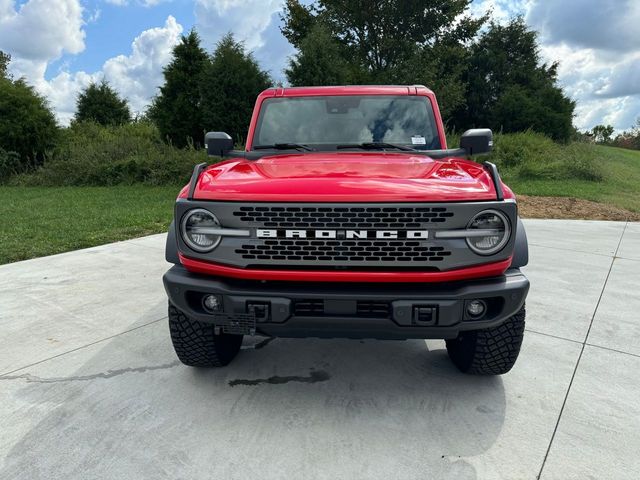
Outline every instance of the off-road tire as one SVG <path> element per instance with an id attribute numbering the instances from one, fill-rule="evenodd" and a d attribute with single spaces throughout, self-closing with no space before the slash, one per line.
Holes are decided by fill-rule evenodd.
<path id="1" fill-rule="evenodd" d="M 462 332 L 454 339 L 445 341 L 449 356 L 458 369 L 464 373 L 480 375 L 500 375 L 510 371 L 517 359 L 522 343 L 525 326 L 525 310 L 524 305 L 521 310 L 497 327 L 480 330 Z"/>
<path id="2" fill-rule="evenodd" d="M 176 353 L 180 361 L 186 365 L 196 367 L 222 367 L 228 365 L 235 357 L 239 351 L 243 340 L 243 335 L 238 335 L 221 333 L 216 336 L 213 325 L 196 321 L 189 318 L 169 302 L 168 314 L 171 339 Z"/>

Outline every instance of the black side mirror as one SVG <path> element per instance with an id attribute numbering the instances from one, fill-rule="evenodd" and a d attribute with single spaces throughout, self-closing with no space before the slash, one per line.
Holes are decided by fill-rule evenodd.
<path id="1" fill-rule="evenodd" d="M 493 145 L 493 135 L 491 129 L 470 129 L 463 133 L 460 142 L 460 147 L 466 151 L 468 155 L 476 155 L 491 152 Z"/>
<path id="2" fill-rule="evenodd" d="M 208 155 L 211 156 L 216 156 L 223 157 L 234 148 L 234 142 L 230 135 L 224 132 L 208 132 L 205 136 L 205 143 Z"/>

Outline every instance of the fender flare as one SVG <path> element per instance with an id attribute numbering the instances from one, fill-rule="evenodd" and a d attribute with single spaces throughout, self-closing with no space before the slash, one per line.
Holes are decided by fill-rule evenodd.
<path id="1" fill-rule="evenodd" d="M 165 254 L 165 258 L 167 262 L 172 263 L 178 265 L 180 264 L 178 253 L 178 248 L 176 236 L 176 230 L 174 221 L 172 219 L 168 232 L 166 242 Z"/>
<path id="2" fill-rule="evenodd" d="M 529 256 L 527 235 L 522 221 L 519 216 L 517 219 L 516 236 L 514 248 L 514 253 L 511 268 L 517 268 L 523 267 L 528 264 Z"/>

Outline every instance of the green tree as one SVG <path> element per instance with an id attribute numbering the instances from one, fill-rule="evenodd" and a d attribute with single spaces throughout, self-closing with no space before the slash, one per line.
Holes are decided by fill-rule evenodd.
<path id="1" fill-rule="evenodd" d="M 321 23 L 313 27 L 307 36 L 300 41 L 299 53 L 289 60 L 289 67 L 284 71 L 291 86 L 322 86 L 346 84 L 351 83 L 352 76 L 349 64 L 345 59 L 338 43 L 332 38 L 330 33 Z"/>
<path id="2" fill-rule="evenodd" d="M 617 135 L 613 141 L 613 145 L 622 148 L 632 149 L 636 150 L 640 150 L 640 117 L 638 117 L 635 122 L 629 131 L 625 131 Z"/>
<path id="3" fill-rule="evenodd" d="M 473 18 L 467 13 L 471 0 L 426 0 L 418 2 L 408 2 L 404 0 L 376 0 L 368 2 L 357 0 L 317 0 L 309 6 L 301 4 L 299 0 L 287 0 L 282 18 L 283 22 L 282 33 L 300 52 L 298 58 L 311 57 L 319 42 L 312 42 L 310 48 L 307 37 L 317 35 L 317 25 L 321 25 L 340 48 L 330 47 L 330 58 L 346 61 L 351 68 L 348 79 L 356 83 L 399 83 L 406 84 L 423 83 L 437 90 L 444 100 L 445 111 L 450 111 L 462 102 L 465 88 L 461 78 L 466 56 L 466 44 L 473 39 L 487 18 Z"/>
<path id="4" fill-rule="evenodd" d="M 208 131 L 225 131 L 238 143 L 242 143 L 246 135 L 256 97 L 259 93 L 271 85 L 271 81 L 267 72 L 262 71 L 251 53 L 246 52 L 244 44 L 235 40 L 230 32 L 222 38 L 217 45 L 210 62 L 206 67 L 201 83 L 202 113 L 203 124 Z"/>
<path id="5" fill-rule="evenodd" d="M 174 47 L 172 61 L 163 69 L 165 84 L 160 88 L 160 92 L 153 100 L 152 104 L 147 113 L 149 117 L 157 126 L 163 138 L 178 147 L 184 147 L 188 145 L 202 145 L 204 137 L 204 129 L 202 119 L 202 105 L 200 87 L 203 72 L 209 61 L 206 51 L 202 48 L 200 39 L 196 31 L 192 30 L 188 35 L 183 36 L 179 44 Z"/>
<path id="6" fill-rule="evenodd" d="M 105 80 L 98 84 L 93 82 L 78 95 L 76 105 L 77 107 L 74 122 L 92 121 L 104 126 L 111 125 L 121 125 L 131 122 L 131 114 L 128 106 L 126 100 L 120 98 L 118 94 Z"/>
<path id="7" fill-rule="evenodd" d="M 53 114 L 49 108 L 46 100 L 22 79 L 15 81 L 5 77 L 0 77 L 0 157 L 1 161 L 0 176 L 4 177 L 34 168 L 42 164 L 47 152 L 54 147 L 58 132 L 58 128 Z"/>
<path id="8" fill-rule="evenodd" d="M 12 56 L 0 50 L 0 78 L 8 78 L 9 74 L 8 73 L 8 66 L 9 64 Z"/>
<path id="9" fill-rule="evenodd" d="M 592 134 L 593 134 L 597 143 L 609 143 L 614 132 L 614 127 L 610 125 L 596 125 L 592 130 Z"/>
<path id="10" fill-rule="evenodd" d="M 567 97 L 557 83 L 557 63 L 548 65 L 541 62 L 536 32 L 529 29 L 521 16 L 504 25 L 492 22 L 487 30 L 471 48 L 467 70 L 463 77 L 467 87 L 466 100 L 464 106 L 456 110 L 453 120 L 455 128 L 461 130 L 473 127 L 488 127 L 507 132 L 521 131 L 529 128 L 561 141 L 567 141 L 573 133 L 572 121 L 575 103 Z"/>

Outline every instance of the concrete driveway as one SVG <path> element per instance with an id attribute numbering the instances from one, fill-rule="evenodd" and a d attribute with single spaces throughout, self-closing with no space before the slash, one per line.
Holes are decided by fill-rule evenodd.
<path id="1" fill-rule="evenodd" d="M 520 359 L 511 373 L 501 377 L 481 378 L 460 374 L 448 360 L 442 341 L 384 342 L 380 341 L 248 339 L 235 362 L 227 369 L 200 371 L 178 364 L 168 338 L 165 297 L 161 282 L 164 236 L 158 235 L 0 267 L 0 479 L 233 479 L 237 478 L 338 479 L 459 479 L 476 478 L 637 479 L 640 466 L 640 223 L 534 220 L 526 222 L 531 245 L 531 264 L 526 270 L 532 284 L 528 302 L 527 331 Z M 286 377 L 281 384 L 268 380 L 272 376 Z"/>

